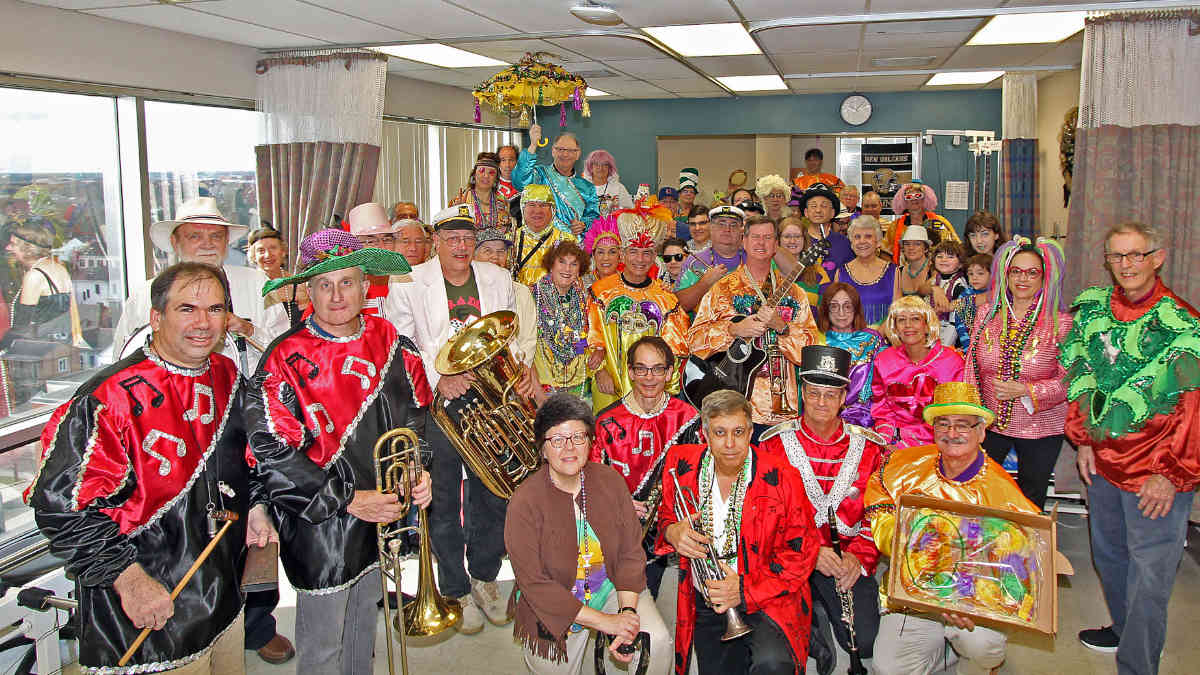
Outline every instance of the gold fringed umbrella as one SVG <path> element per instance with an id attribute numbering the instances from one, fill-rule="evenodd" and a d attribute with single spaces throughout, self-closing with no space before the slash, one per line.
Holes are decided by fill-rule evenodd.
<path id="1" fill-rule="evenodd" d="M 527 126 L 531 123 L 531 113 L 536 117 L 535 106 L 551 106 L 560 103 L 560 126 L 566 126 L 566 112 L 565 101 L 572 100 L 575 110 L 581 111 L 584 117 L 590 117 L 590 108 L 586 96 L 587 84 L 586 80 L 549 61 L 549 53 L 527 53 L 519 62 L 500 72 L 479 85 L 473 90 L 475 122 L 481 122 L 481 104 L 485 103 L 506 115 L 520 111 L 520 125 Z M 541 145 L 547 144 L 544 138 Z"/>

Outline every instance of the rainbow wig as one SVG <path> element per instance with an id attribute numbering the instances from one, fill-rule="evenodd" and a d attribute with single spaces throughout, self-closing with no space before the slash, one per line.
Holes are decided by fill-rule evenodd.
<path id="1" fill-rule="evenodd" d="M 925 317 L 927 328 L 927 344 L 931 345 L 940 340 L 940 333 L 941 325 L 937 315 L 931 306 L 920 296 L 913 295 L 902 297 L 892 303 L 888 315 L 880 327 L 881 331 L 893 346 L 898 346 L 902 344 L 896 328 L 896 317 L 902 314 L 919 314 Z"/>
<path id="2" fill-rule="evenodd" d="M 587 157 L 584 164 L 584 172 L 583 177 L 590 180 L 593 166 L 605 164 L 609 167 L 610 179 L 619 177 L 615 158 L 607 151 L 602 149 L 598 149 L 591 152 Z"/>
<path id="3" fill-rule="evenodd" d="M 1008 330 L 1009 309 L 1012 299 L 1008 287 L 1008 269 L 1017 253 L 1032 252 L 1041 259 L 1043 266 L 1042 289 L 1037 300 L 1038 306 L 1035 312 L 1038 322 L 1050 319 L 1055 332 L 1062 301 L 1062 290 L 1065 267 L 1065 254 L 1060 244 L 1054 239 L 1040 237 L 1034 242 L 1024 236 L 1018 236 L 998 247 L 993 259 L 991 288 L 989 294 L 991 309 L 987 317 L 988 321 L 1001 311 L 1004 332 Z"/>
<path id="4" fill-rule="evenodd" d="M 594 250 L 600 240 L 607 238 L 611 239 L 619 245 L 622 244 L 620 233 L 618 229 L 616 214 L 596 219 L 588 229 L 584 238 L 583 245 L 584 250 L 590 255 L 594 254 Z"/>
<path id="5" fill-rule="evenodd" d="M 905 193 L 910 189 L 922 189 L 925 196 L 923 204 L 923 210 L 932 212 L 938 207 L 938 200 L 936 195 L 931 187 L 917 181 L 903 185 L 893 198 L 892 203 L 893 212 L 898 216 L 908 211 L 904 197 Z"/>

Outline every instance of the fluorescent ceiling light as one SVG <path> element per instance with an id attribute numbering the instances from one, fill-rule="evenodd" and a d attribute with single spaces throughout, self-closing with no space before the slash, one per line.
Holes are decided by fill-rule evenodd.
<path id="1" fill-rule="evenodd" d="M 685 57 L 761 54 L 761 51 L 744 27 L 739 23 L 722 23 L 720 24 L 707 24 L 649 27 L 643 28 L 644 31 Z"/>
<path id="2" fill-rule="evenodd" d="M 494 59 L 446 45 L 434 43 L 388 46 L 375 48 L 375 50 L 391 56 L 447 68 L 460 68 L 498 66 L 510 65 L 505 62 Z"/>
<path id="3" fill-rule="evenodd" d="M 947 72 L 934 74 L 924 86 L 972 85 L 988 83 L 1003 75 L 1005 71 L 972 71 L 970 72 Z"/>
<path id="4" fill-rule="evenodd" d="M 586 96 L 591 97 L 595 97 L 610 96 L 611 94 L 607 92 L 602 91 L 589 86 L 586 90 Z"/>
<path id="5" fill-rule="evenodd" d="M 968 41 L 967 45 L 992 45 L 1015 44 L 1052 43 L 1061 41 L 1083 30 L 1086 12 L 1048 12 L 1044 13 L 1014 14 L 998 15 L 991 18 L 986 25 Z"/>
<path id="6" fill-rule="evenodd" d="M 715 78 L 731 90 L 744 92 L 778 90 L 786 90 L 788 87 L 778 75 L 763 75 L 759 76 L 732 76 Z"/>

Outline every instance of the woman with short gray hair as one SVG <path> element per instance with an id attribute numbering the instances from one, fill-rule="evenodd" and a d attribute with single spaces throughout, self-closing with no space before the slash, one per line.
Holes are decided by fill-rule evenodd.
<path id="1" fill-rule="evenodd" d="M 878 326 L 884 321 L 894 299 L 898 297 L 896 278 L 896 265 L 879 256 L 879 246 L 882 237 L 881 226 L 875 216 L 861 215 L 850 222 L 847 232 L 855 258 L 838 267 L 834 280 L 852 285 L 858 293 L 866 320 L 869 325 Z"/>

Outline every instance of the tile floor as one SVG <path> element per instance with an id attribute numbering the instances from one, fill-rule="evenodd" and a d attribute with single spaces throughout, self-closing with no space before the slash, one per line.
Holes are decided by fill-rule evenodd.
<path id="1" fill-rule="evenodd" d="M 1086 520 L 1074 514 L 1060 514 L 1060 550 L 1070 559 L 1076 571 L 1075 577 L 1059 579 L 1060 635 L 1054 640 L 1017 632 L 1010 637 L 1008 658 L 1001 671 L 1006 675 L 1106 674 L 1116 672 L 1112 656 L 1096 653 L 1082 647 L 1074 635 L 1083 627 L 1096 627 L 1109 620 L 1089 556 Z M 412 673 L 475 675 L 524 672 L 520 649 L 513 643 L 511 626 L 496 627 L 489 624 L 481 634 L 463 637 L 452 633 L 423 641 L 409 640 L 409 668 Z M 1169 632 L 1160 675 L 1190 675 L 1200 671 L 1200 643 L 1195 637 L 1200 631 L 1200 530 L 1192 529 L 1192 546 L 1184 556 L 1170 607 Z M 247 651 L 247 671 L 248 675 L 296 673 L 295 662 L 273 667 Z M 281 632 L 291 636 L 294 622 L 294 595 L 288 587 L 276 614 Z M 675 580 L 668 574 L 659 603 L 664 619 L 672 626 L 675 614 Z M 387 673 L 387 664 L 383 654 L 384 634 L 381 620 L 378 630 L 375 673 Z M 501 574 L 504 593 L 511 589 L 511 571 L 506 565 Z M 405 578 L 405 588 L 415 584 L 415 565 Z M 847 664 L 843 654 L 836 672 L 845 673 Z M 619 672 L 610 662 L 608 672 Z M 583 670 L 590 675 L 590 665 Z"/>

